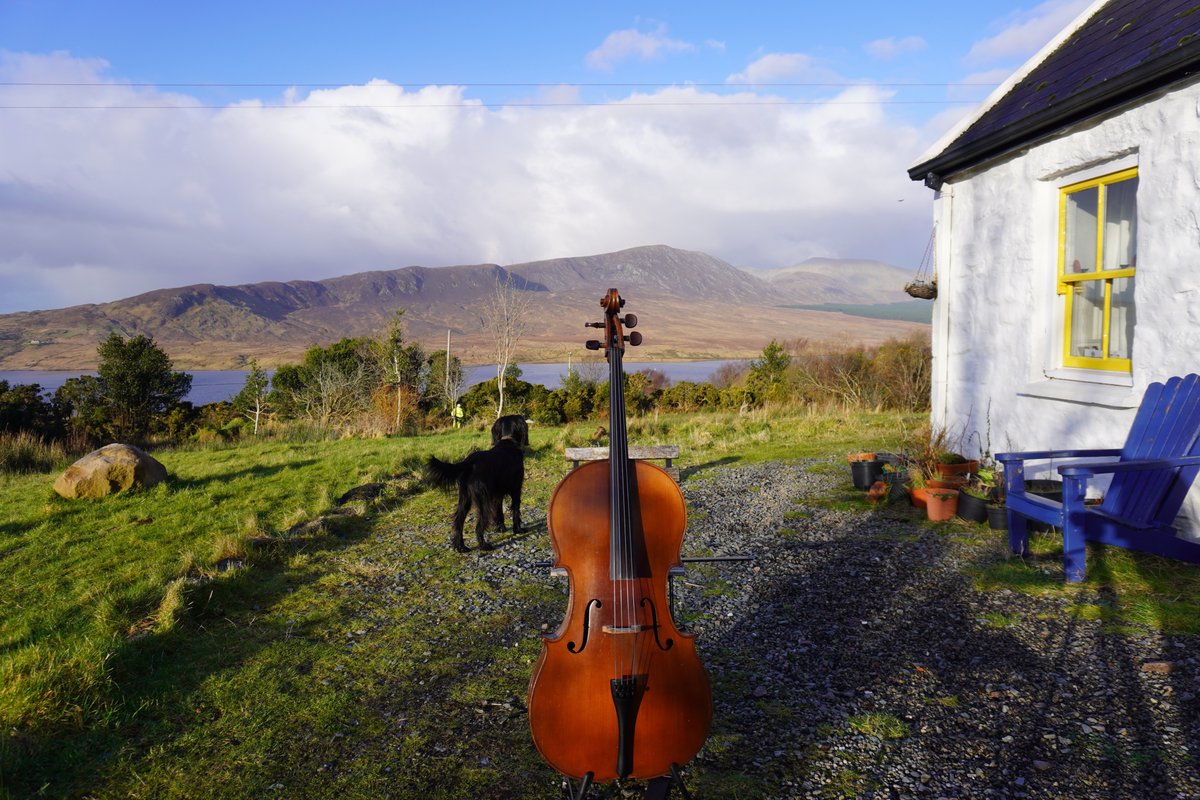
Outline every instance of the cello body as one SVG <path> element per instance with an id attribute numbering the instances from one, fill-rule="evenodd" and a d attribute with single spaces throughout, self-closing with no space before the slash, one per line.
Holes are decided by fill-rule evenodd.
<path id="1" fill-rule="evenodd" d="M 666 471 L 652 464 L 628 459 L 619 381 L 610 399 L 610 460 L 585 463 L 566 475 L 551 497 L 548 524 L 556 565 L 566 571 L 569 583 L 568 609 L 559 629 L 546 637 L 530 682 L 528 704 L 533 742 L 549 764 L 566 776 L 603 782 L 626 777 L 649 779 L 666 775 L 692 759 L 706 741 L 712 717 L 711 688 L 692 635 L 679 632 L 671 618 L 668 591 L 668 571 L 680 565 L 680 548 L 686 524 L 685 504 L 678 485 Z M 619 426 L 611 405 L 620 405 Z"/>

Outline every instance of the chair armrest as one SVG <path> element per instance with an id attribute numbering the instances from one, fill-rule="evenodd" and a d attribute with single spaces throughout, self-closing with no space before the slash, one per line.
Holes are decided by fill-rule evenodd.
<path id="1" fill-rule="evenodd" d="M 1067 477 L 1083 477 L 1106 473 L 1117 473 L 1169 469 L 1190 466 L 1200 466 L 1200 456 L 1186 456 L 1166 459 L 1157 459 L 1117 462 L 1104 464 L 1068 465 L 1056 468 L 1058 472 Z"/>
<path id="2" fill-rule="evenodd" d="M 1121 453 L 1121 449 L 1085 449 L 1081 450 L 1031 451 L 997 453 L 995 458 L 1002 463 L 1064 458 L 1091 457 L 1118 457 Z"/>

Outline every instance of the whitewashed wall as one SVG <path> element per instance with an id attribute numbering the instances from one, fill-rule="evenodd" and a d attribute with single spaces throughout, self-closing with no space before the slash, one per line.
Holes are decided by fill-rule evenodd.
<path id="1" fill-rule="evenodd" d="M 934 301 L 933 351 L 934 355 L 933 423 L 946 429 L 972 452 L 1034 449 L 1120 446 L 1148 383 L 1200 370 L 1200 82 L 1193 82 L 1101 119 L 1087 122 L 1043 143 L 947 181 L 936 199 L 938 300 Z M 1059 187 L 1135 165 L 1138 169 L 1138 270 L 1135 282 L 1137 320 L 1132 351 L 1133 374 L 1114 381 L 1088 371 L 1062 369 L 1062 299 L 1056 292 Z M 1194 488 L 1180 523 L 1190 536 L 1200 533 L 1200 489 Z"/>

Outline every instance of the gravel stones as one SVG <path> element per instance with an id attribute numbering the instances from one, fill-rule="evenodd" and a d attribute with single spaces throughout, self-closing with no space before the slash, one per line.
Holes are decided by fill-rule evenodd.
<path id="1" fill-rule="evenodd" d="M 694 634 L 714 690 L 714 723 L 708 742 L 684 774 L 696 796 L 790 798 L 1200 798 L 1200 767 L 1193 753 L 1200 738 L 1200 648 L 1195 638 L 1119 630 L 1071 614 L 1071 606 L 1083 598 L 976 590 L 971 572 L 1004 557 L 1002 538 L 957 537 L 954 524 L 932 528 L 906 509 L 835 503 L 845 480 L 828 476 L 827 465 L 769 463 L 738 467 L 700 467 L 682 485 L 690 516 L 682 555 L 750 554 L 753 562 L 687 564 L 686 574 L 674 581 L 674 619 Z M 486 620 L 498 641 L 534 656 L 539 634 L 558 625 L 564 612 L 565 582 L 533 564 L 552 558 L 543 509 L 530 507 L 531 534 L 498 536 L 496 553 L 462 557 L 462 573 L 448 578 L 450 613 L 459 619 Z M 418 555 L 401 571 L 382 571 L 371 584 L 387 591 L 429 590 L 431 583 Z M 521 725 L 522 700 L 504 696 L 479 716 L 496 725 Z M 353 622 L 349 641 L 370 641 L 374 625 Z M 398 531 L 384 548 L 407 548 L 411 532 Z"/>
<path id="2" fill-rule="evenodd" d="M 692 619 L 699 647 L 713 679 L 716 711 L 711 742 L 697 759 L 696 770 L 766 770 L 768 797 L 1130 797 L 1200 797 L 1200 769 L 1187 746 L 1197 736 L 1197 643 L 1193 638 L 1108 632 L 1101 623 L 1075 619 L 1060 598 L 973 589 L 969 571 L 1003 555 L 1001 545 L 983 549 L 951 540 L 905 511 L 836 510 L 828 501 L 840 492 L 840 481 L 795 465 L 766 464 L 718 471 L 684 483 L 691 516 L 684 550 L 755 554 L 752 569 L 740 564 L 714 565 L 678 590 L 677 618 Z M 873 736 L 850 724 L 868 714 L 904 725 L 908 734 L 897 738 Z"/>

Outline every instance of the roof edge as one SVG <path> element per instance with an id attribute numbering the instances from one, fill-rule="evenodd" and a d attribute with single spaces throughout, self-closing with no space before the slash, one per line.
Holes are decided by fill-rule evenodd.
<path id="1" fill-rule="evenodd" d="M 1019 67 L 978 106 L 973 114 L 966 116 L 944 134 L 922 154 L 908 171 L 914 181 L 923 178 L 926 171 L 920 168 L 926 164 L 933 161 L 1015 87 L 1020 82 L 1106 5 L 1111 0 L 1094 0 L 1086 9 L 1037 52 Z M 921 170 L 917 177 L 913 177 L 916 170 Z"/>
<path id="2" fill-rule="evenodd" d="M 1181 55 L 1151 72 L 1123 80 L 1117 78 L 1074 97 L 1068 99 L 1031 122 L 1010 124 L 992 136 L 964 147 L 947 149 L 933 158 L 913 166 L 907 171 L 911 180 L 926 180 L 930 174 L 942 179 L 1002 155 L 1075 124 L 1097 116 L 1158 91 L 1168 91 L 1172 86 L 1195 76 L 1200 70 L 1192 58 Z"/>

